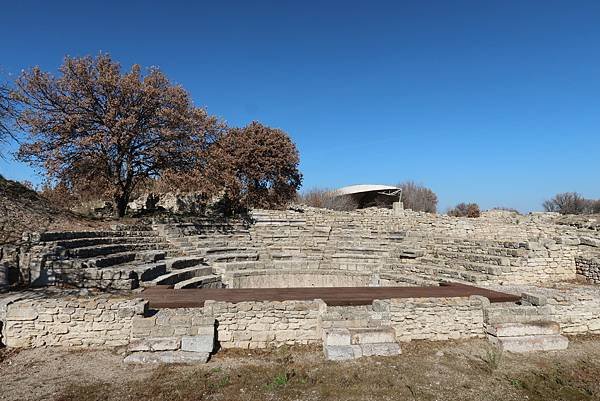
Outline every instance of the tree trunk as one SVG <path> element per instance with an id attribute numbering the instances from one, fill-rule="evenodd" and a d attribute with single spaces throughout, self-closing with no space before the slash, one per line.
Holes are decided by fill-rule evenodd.
<path id="1" fill-rule="evenodd" d="M 115 199 L 116 217 L 121 218 L 125 216 L 127 205 L 129 202 L 129 195 L 124 193 L 122 194 L 116 195 Z"/>

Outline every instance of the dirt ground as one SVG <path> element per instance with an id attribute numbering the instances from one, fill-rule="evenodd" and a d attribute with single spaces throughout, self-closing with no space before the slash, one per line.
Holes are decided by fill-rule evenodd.
<path id="1" fill-rule="evenodd" d="M 78 400 L 399 400 L 546 400 L 600 400 L 600 336 L 571 338 L 569 350 L 521 355 L 495 352 L 485 340 L 435 343 L 427 342 L 412 342 L 403 346 L 403 354 L 397 357 L 373 357 L 347 362 L 326 362 L 319 347 L 295 347 L 256 351 L 227 350 L 219 352 L 206 365 L 127 365 L 123 363 L 123 351 L 37 349 L 20 351 L 0 350 L 0 400 Z"/>

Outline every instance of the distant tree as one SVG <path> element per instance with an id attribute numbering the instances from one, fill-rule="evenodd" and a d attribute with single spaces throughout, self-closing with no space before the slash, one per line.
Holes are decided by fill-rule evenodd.
<path id="1" fill-rule="evenodd" d="M 318 208 L 326 208 L 330 204 L 333 193 L 333 191 L 329 189 L 319 188 L 313 188 L 301 194 L 299 194 L 296 201 L 301 204 Z"/>
<path id="2" fill-rule="evenodd" d="M 54 180 L 69 188 L 77 187 L 84 183 L 92 183 L 113 199 L 118 216 L 123 216 L 131 196 L 136 187 L 148 179 L 158 177 L 165 169 L 180 170 L 197 168 L 202 149 L 215 140 L 222 128 L 221 124 L 202 109 L 194 107 L 188 93 L 181 87 L 173 84 L 156 68 L 151 68 L 144 74 L 139 65 L 133 65 L 128 72 L 122 73 L 120 65 L 107 55 L 100 55 L 96 57 L 66 58 L 57 76 L 41 71 L 39 67 L 23 72 L 16 84 L 16 97 L 22 107 L 18 121 L 28 131 L 29 139 L 20 146 L 19 158 L 43 169 L 50 181 Z"/>
<path id="3" fill-rule="evenodd" d="M 297 189 L 301 186 L 302 176 L 298 169 L 299 161 L 298 151 L 289 136 L 282 130 L 268 127 L 258 122 L 254 122 L 243 128 L 231 128 L 210 150 L 210 162 L 207 170 L 211 176 L 207 178 L 217 183 L 215 187 L 223 189 L 225 196 L 232 202 L 245 208 L 254 207 L 272 208 L 284 205 L 294 200 L 297 194 Z"/>
<path id="4" fill-rule="evenodd" d="M 422 185 L 417 184 L 412 181 L 407 181 L 398 185 L 398 187 L 402 188 L 402 202 L 405 209 L 410 209 L 414 211 L 419 211 L 432 213 L 436 213 L 438 200 L 436 194 L 430 189 Z"/>
<path id="5" fill-rule="evenodd" d="M 552 198 L 543 202 L 543 207 L 546 212 L 557 212 L 561 214 L 583 214 L 587 212 L 590 205 L 590 201 L 586 200 L 583 196 L 575 192 L 569 192 L 565 193 L 559 193 Z"/>
<path id="6" fill-rule="evenodd" d="M 453 208 L 449 210 L 447 214 L 450 216 L 459 217 L 477 218 L 480 217 L 480 210 L 479 206 L 475 203 L 470 203 L 468 204 L 464 203 L 460 203 Z"/>

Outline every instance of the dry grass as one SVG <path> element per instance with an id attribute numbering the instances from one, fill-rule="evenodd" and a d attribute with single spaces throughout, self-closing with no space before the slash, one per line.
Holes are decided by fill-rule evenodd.
<path id="1" fill-rule="evenodd" d="M 158 401 L 225 400 L 433 400 L 497 401 L 514 400 L 600 400 L 600 337 L 579 338 L 573 340 L 568 351 L 521 355 L 505 354 L 500 357 L 493 355 L 486 340 L 441 343 L 417 342 L 404 345 L 403 354 L 397 357 L 380 358 L 376 357 L 341 363 L 325 361 L 317 348 L 284 348 L 266 351 L 221 351 L 207 365 L 153 366 L 127 366 L 122 363 L 122 356 L 105 351 L 68 352 L 26 351 L 10 356 L 0 364 L 0 375 L 3 379 L 3 396 L 8 400 L 50 399 L 63 401 L 130 400 Z"/>

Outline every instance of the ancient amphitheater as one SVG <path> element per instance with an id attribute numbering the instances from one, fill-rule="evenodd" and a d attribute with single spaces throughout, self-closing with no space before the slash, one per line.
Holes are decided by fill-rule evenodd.
<path id="1" fill-rule="evenodd" d="M 2 259 L 18 268 L 20 279 L 31 289 L 0 293 L 1 342 L 10 347 L 73 346 L 128 347 L 127 362 L 204 362 L 221 348 L 260 348 L 289 344 L 322 344 L 326 357 L 336 360 L 372 355 L 400 354 L 402 342 L 414 340 L 440 340 L 485 337 L 502 349 L 515 352 L 562 349 L 568 346 L 568 335 L 600 332 L 600 257 L 599 224 L 576 224 L 549 213 L 523 215 L 502 211 L 490 211 L 475 219 L 375 208 L 344 212 L 298 206 L 284 211 L 254 210 L 246 219 L 174 219 L 118 226 L 106 231 L 28 233 L 25 244 Z"/>

